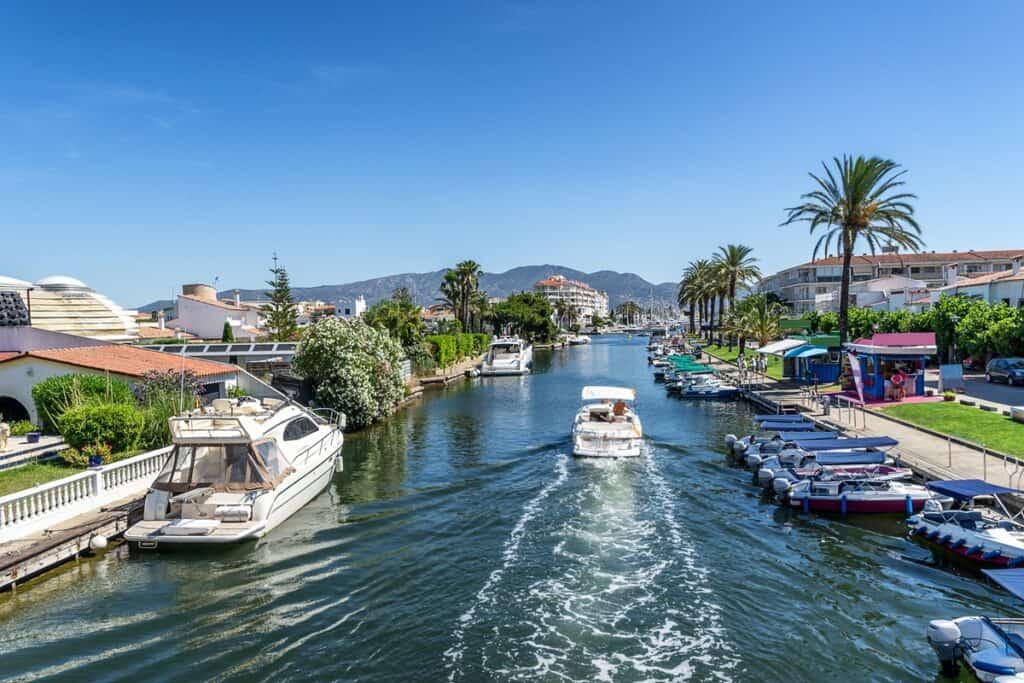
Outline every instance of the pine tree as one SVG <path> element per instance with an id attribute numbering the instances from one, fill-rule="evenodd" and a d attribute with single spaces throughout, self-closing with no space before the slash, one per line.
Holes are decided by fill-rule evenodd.
<path id="1" fill-rule="evenodd" d="M 266 293 L 270 301 L 260 309 L 266 317 L 266 325 L 271 340 L 278 341 L 288 341 L 298 332 L 297 315 L 297 307 L 291 293 L 289 277 L 285 268 L 278 266 L 278 260 L 275 254 L 274 259 L 274 267 L 270 269 L 273 279 L 266 282 L 273 289 Z"/>
<path id="2" fill-rule="evenodd" d="M 233 343 L 235 340 L 232 327 L 229 321 L 225 320 L 222 333 L 222 337 L 221 341 L 225 343 Z"/>

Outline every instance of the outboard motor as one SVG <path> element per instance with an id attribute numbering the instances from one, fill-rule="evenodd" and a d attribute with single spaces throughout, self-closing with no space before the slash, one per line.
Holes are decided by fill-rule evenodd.
<path id="1" fill-rule="evenodd" d="M 760 468 L 756 473 L 758 485 L 767 490 L 771 485 L 775 476 L 771 470 L 764 468 Z"/>
<path id="2" fill-rule="evenodd" d="M 734 446 L 737 441 L 737 436 L 731 433 L 725 436 L 725 441 L 726 447 L 729 452 L 734 452 Z"/>
<path id="3" fill-rule="evenodd" d="M 784 497 L 790 489 L 792 484 L 787 478 L 777 477 L 772 481 L 772 487 L 776 495 L 780 497 Z"/>
<path id="4" fill-rule="evenodd" d="M 932 620 L 929 624 L 927 631 L 927 639 L 937 655 L 941 664 L 943 674 L 948 677 L 955 677 L 959 669 L 959 661 L 961 654 L 961 631 L 955 622 L 947 620 Z"/>
<path id="5" fill-rule="evenodd" d="M 745 459 L 746 465 L 751 469 L 757 469 L 762 461 L 762 457 L 758 454 L 748 454 Z"/>

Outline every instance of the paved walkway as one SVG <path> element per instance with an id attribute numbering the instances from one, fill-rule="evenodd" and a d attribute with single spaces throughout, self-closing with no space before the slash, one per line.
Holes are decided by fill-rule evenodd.
<path id="1" fill-rule="evenodd" d="M 1000 411 L 1007 410 L 1012 406 L 1024 406 L 1024 386 L 1011 386 L 1000 383 L 987 383 L 984 379 L 984 374 L 974 373 L 964 374 L 965 396 L 985 404 L 996 406 Z M 938 384 L 938 372 L 934 370 L 929 370 L 926 376 L 925 382 L 927 387 L 937 390 Z"/>

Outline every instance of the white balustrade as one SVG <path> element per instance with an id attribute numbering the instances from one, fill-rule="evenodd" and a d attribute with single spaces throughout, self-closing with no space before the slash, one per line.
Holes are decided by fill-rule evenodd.
<path id="1" fill-rule="evenodd" d="M 169 447 L 140 454 L 117 462 L 92 469 L 5 496 L 0 497 L 0 543 L 43 531 L 79 515 L 99 508 L 135 494 L 140 495 L 146 491 L 163 465 L 170 451 Z"/>

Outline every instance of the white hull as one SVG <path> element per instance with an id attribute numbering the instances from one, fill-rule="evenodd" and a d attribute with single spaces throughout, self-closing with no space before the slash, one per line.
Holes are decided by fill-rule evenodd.
<path id="1" fill-rule="evenodd" d="M 623 439 L 607 440 L 603 443 L 594 443 L 593 441 L 581 438 L 574 438 L 573 455 L 579 457 L 615 458 L 630 457 L 640 457 L 642 439 Z"/>
<path id="2" fill-rule="evenodd" d="M 516 339 L 499 339 L 493 343 L 488 353 L 480 367 L 480 376 L 517 376 L 529 374 L 531 370 L 533 349 L 531 345 Z M 517 344 L 521 350 L 515 353 L 503 353 L 496 356 L 496 350 L 510 344 Z"/>
<path id="3" fill-rule="evenodd" d="M 642 425 L 638 416 L 622 401 L 635 401 L 634 390 L 614 387 L 584 387 L 583 400 L 603 402 L 586 404 L 578 411 L 572 425 L 573 455 L 583 457 L 609 458 L 640 457 L 643 441 Z M 620 401 L 616 406 L 611 405 L 612 400 Z"/>

